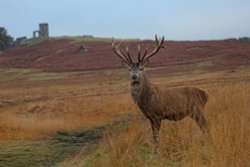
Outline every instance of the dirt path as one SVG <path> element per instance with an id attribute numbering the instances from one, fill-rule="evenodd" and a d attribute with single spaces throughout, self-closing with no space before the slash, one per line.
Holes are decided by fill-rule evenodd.
<path id="1" fill-rule="evenodd" d="M 58 132 L 58 135 L 36 141 L 8 141 L 0 142 L 0 167 L 20 167 L 20 166 L 24 167 L 48 166 L 52 166 L 62 161 L 73 158 L 75 156 L 80 152 L 83 154 L 87 154 L 93 150 L 96 146 L 98 142 L 102 139 L 103 132 L 112 126 L 106 125 L 104 126 L 100 126 L 92 128 L 87 130 L 73 132 L 67 133 L 69 132 Z"/>

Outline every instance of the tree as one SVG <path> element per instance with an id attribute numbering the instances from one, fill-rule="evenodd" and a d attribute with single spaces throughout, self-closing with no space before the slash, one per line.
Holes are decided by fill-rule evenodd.
<path id="1" fill-rule="evenodd" d="M 8 36 L 7 31 L 4 27 L 0 27 L 0 50 L 3 50 L 11 46 L 13 42 L 13 38 L 9 35 Z"/>

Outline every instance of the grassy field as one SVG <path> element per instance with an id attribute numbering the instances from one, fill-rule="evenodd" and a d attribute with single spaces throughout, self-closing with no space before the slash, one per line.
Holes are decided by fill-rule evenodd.
<path id="1" fill-rule="evenodd" d="M 94 42 L 92 41 L 99 42 L 109 42 L 113 41 L 113 38 L 101 37 L 96 37 L 89 35 L 85 35 L 81 36 L 66 36 L 51 38 L 52 39 L 69 39 L 73 41 L 74 42 L 84 42 L 89 41 Z M 117 40 L 130 41 L 135 41 L 140 39 L 115 39 Z"/>
<path id="2" fill-rule="evenodd" d="M 250 114 L 250 86 L 249 82 L 250 76 L 250 69 L 245 67 L 230 71 L 207 72 L 212 62 L 206 62 L 197 65 L 197 69 L 192 73 L 181 73 L 171 76 L 163 73 L 157 75 L 158 68 L 147 70 L 152 82 L 169 87 L 188 85 L 196 86 L 206 90 L 209 95 L 209 101 L 205 111 L 205 115 L 209 121 L 211 131 L 209 135 L 202 134 L 194 121 L 188 118 L 178 122 L 164 121 L 160 134 L 160 153 L 156 156 L 152 151 L 152 139 L 150 126 L 148 122 L 133 103 L 130 94 L 129 81 L 125 70 L 112 70 L 60 73 L 50 73 L 32 69 L 0 69 L 0 166 L 41 166 L 76 167 L 80 166 L 87 167 L 104 166 L 125 167 L 129 166 L 134 167 L 144 166 L 161 167 L 165 166 L 180 167 L 201 167 L 205 166 L 218 167 L 245 167 L 250 166 Z"/>

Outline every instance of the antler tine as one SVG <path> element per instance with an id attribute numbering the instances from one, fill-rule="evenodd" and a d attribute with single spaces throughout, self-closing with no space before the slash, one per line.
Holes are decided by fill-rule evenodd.
<path id="1" fill-rule="evenodd" d="M 160 45 L 165 48 L 166 47 L 162 45 L 164 41 L 164 35 L 161 40 L 161 41 Z"/>
<path id="2" fill-rule="evenodd" d="M 121 42 L 117 45 L 115 45 L 115 41 L 113 39 L 112 46 L 113 52 L 120 58 L 125 61 L 128 62 L 130 62 L 130 59 L 127 58 L 125 54 L 121 51 L 119 47 L 120 47 L 121 43 Z"/>
<path id="3" fill-rule="evenodd" d="M 165 48 L 165 46 L 163 46 L 164 40 L 164 35 L 162 38 L 158 38 L 156 34 L 155 37 L 156 47 L 152 50 L 154 51 L 152 51 L 148 54 L 147 55 L 147 50 L 146 50 L 144 55 L 142 59 L 142 62 L 145 62 L 146 61 L 151 57 L 157 53 L 158 53 L 158 52 L 161 48 Z"/>
<path id="4" fill-rule="evenodd" d="M 155 35 L 155 40 L 158 45 L 159 41 L 157 35 Z"/>
<path id="5" fill-rule="evenodd" d="M 127 45 L 126 49 L 126 53 L 130 63 L 132 63 L 132 59 L 131 59 L 129 51 L 129 47 Z"/>
<path id="6" fill-rule="evenodd" d="M 144 54 L 141 60 L 142 62 L 144 60 L 146 55 L 147 55 L 148 51 L 148 47 L 146 47 Z"/>
<path id="7" fill-rule="evenodd" d="M 142 61 L 141 60 L 140 55 L 140 49 L 141 51 L 140 46 L 139 44 L 138 47 L 138 62 Z"/>

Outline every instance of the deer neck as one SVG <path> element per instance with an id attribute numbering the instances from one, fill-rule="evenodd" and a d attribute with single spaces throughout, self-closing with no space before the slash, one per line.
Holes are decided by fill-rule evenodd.
<path id="1" fill-rule="evenodd" d="M 131 94 L 133 99 L 135 103 L 139 105 L 139 103 L 141 103 L 143 99 L 144 96 L 145 98 L 145 93 L 146 95 L 150 88 L 150 86 L 145 74 L 143 74 L 138 81 L 131 81 Z"/>

